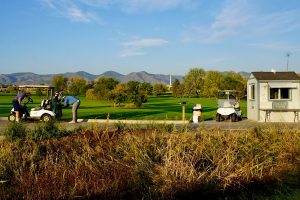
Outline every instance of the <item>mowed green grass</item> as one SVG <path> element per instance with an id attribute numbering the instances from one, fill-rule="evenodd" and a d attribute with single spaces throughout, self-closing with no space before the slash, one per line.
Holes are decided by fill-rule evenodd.
<path id="1" fill-rule="evenodd" d="M 210 119 L 214 119 L 216 113 L 217 107 L 217 98 L 175 98 L 171 96 L 150 96 L 147 103 L 144 103 L 141 108 L 127 108 L 124 106 L 126 103 L 122 104 L 121 107 L 113 107 L 111 102 L 105 101 L 93 100 L 87 99 L 84 97 L 79 97 L 81 104 L 78 111 L 78 117 L 85 119 L 106 119 L 109 113 L 110 119 L 130 119 L 141 120 L 145 119 L 152 120 L 182 120 L 182 108 L 180 102 L 185 101 L 187 102 L 186 109 L 186 119 L 192 119 L 192 108 L 194 104 L 202 104 L 202 119 L 206 120 Z M 11 102 L 15 95 L 0 94 L 0 117 L 7 117 L 9 114 L 12 107 L 12 103 Z M 70 107 L 63 109 L 63 119 L 70 119 L 72 116 L 72 111 Z M 28 104 L 28 107 L 31 108 L 40 105 L 41 97 L 36 96 L 32 96 L 34 103 L 32 104 Z M 244 100 L 240 102 L 241 108 L 243 112 L 243 116 L 246 116 L 246 101 Z"/>

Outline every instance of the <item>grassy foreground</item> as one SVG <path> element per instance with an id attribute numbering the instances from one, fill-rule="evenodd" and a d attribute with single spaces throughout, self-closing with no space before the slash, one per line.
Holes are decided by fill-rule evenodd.
<path id="1" fill-rule="evenodd" d="M 186 198 L 257 199 L 273 198 L 300 199 L 300 130 L 283 127 L 279 130 L 272 127 L 257 128 L 237 134 L 236 132 L 226 132 L 219 130 L 206 130 L 200 129 L 191 133 L 185 126 L 178 129 L 171 125 L 149 125 L 146 130 L 134 125 L 116 124 L 114 131 L 108 131 L 105 126 L 101 127 L 95 124 L 90 127 L 78 129 L 73 133 L 67 133 L 63 130 L 57 128 L 55 124 L 47 124 L 30 131 L 22 126 L 9 126 L 6 131 L 7 139 L 0 141 L 0 199 L 68 199 L 72 198 L 137 199 L 182 199 Z M 55 135 L 56 131 L 63 133 L 44 139 L 36 136 L 50 132 Z"/>

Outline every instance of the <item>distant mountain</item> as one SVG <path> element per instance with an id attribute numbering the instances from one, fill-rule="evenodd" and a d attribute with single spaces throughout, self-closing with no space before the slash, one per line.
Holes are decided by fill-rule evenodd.
<path id="1" fill-rule="evenodd" d="M 79 76 L 83 77 L 87 80 L 96 80 L 101 77 L 110 77 L 120 81 L 121 82 L 135 81 L 144 82 L 148 82 L 152 84 L 157 83 L 162 83 L 169 84 L 170 79 L 170 75 L 156 74 L 151 74 L 144 71 L 140 72 L 134 72 L 124 75 L 114 71 L 108 71 L 103 73 L 99 75 L 95 75 L 82 71 L 77 72 L 69 72 L 62 74 L 49 74 L 43 75 L 35 74 L 30 72 L 26 72 L 7 74 L 0 74 L 0 84 L 50 84 L 51 80 L 54 75 L 61 75 L 65 76 L 69 79 L 75 76 Z M 172 76 L 172 80 L 175 80 L 175 78 L 181 81 L 183 78 L 183 76 Z"/>
<path id="2" fill-rule="evenodd" d="M 29 72 L 25 72 L 23 73 L 19 73 L 5 74 L 1 74 L 0 77 L 0 84 L 35 84 L 37 83 L 42 84 L 46 84 L 50 83 L 52 76 L 53 75 L 40 75 L 33 73 Z"/>
<path id="3" fill-rule="evenodd" d="M 106 77 L 113 78 L 117 80 L 121 81 L 121 80 L 125 75 L 120 74 L 120 73 L 113 71 L 108 71 L 106 72 L 105 72 L 97 77 L 97 78 Z"/>
<path id="4" fill-rule="evenodd" d="M 76 72 L 68 72 L 61 74 L 49 74 L 41 75 L 29 72 L 24 72 L 8 74 L 0 74 L 0 84 L 50 84 L 53 76 L 56 75 L 61 75 L 65 76 L 69 79 L 75 76 L 80 76 L 90 81 L 92 80 L 96 80 L 101 77 L 110 77 L 124 83 L 130 81 L 148 82 L 152 84 L 158 83 L 162 83 L 169 84 L 170 80 L 170 75 L 158 74 L 152 74 L 145 71 L 137 72 L 132 72 L 126 75 L 124 75 L 114 71 L 107 71 L 99 75 L 90 74 L 84 71 L 80 71 Z M 178 76 L 172 75 L 171 79 L 173 80 L 177 79 L 182 82 L 184 76 L 176 75 Z M 238 72 L 243 76 L 247 78 L 251 75 L 247 72 Z M 225 74 L 229 72 L 221 72 Z"/>
<path id="5" fill-rule="evenodd" d="M 129 75 L 123 76 L 123 78 L 119 81 L 123 82 L 134 81 L 144 82 L 148 82 L 152 84 L 160 82 L 161 83 L 169 84 L 170 80 L 170 75 L 156 74 L 151 74 L 144 71 L 140 71 L 142 72 L 134 72 L 127 74 Z M 183 76 L 176 76 L 172 75 L 171 79 L 173 80 L 177 79 L 180 81 L 184 80 L 183 79 Z"/>

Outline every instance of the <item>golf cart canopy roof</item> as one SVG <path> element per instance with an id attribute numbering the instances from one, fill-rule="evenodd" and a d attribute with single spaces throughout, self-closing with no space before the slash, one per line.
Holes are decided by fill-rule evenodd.
<path id="1" fill-rule="evenodd" d="M 54 89 L 54 86 L 46 85 L 19 85 L 18 88 L 43 88 Z"/>

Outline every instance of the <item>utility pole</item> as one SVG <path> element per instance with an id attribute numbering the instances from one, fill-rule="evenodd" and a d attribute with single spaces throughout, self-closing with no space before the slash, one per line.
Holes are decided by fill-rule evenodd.
<path id="1" fill-rule="evenodd" d="M 286 55 L 287 59 L 287 72 L 288 70 L 289 64 L 289 60 L 290 54 L 288 51 Z"/>

